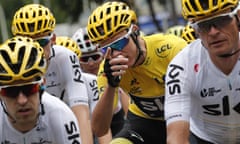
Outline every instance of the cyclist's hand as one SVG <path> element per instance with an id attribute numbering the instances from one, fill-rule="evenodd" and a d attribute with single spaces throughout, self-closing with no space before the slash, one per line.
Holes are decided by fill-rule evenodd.
<path id="1" fill-rule="evenodd" d="M 111 48 L 108 48 L 106 53 L 105 56 L 104 71 L 108 80 L 108 84 L 113 87 L 117 87 L 119 84 L 121 79 L 121 75 L 123 75 L 128 67 L 126 63 L 128 62 L 128 59 L 124 57 L 121 55 L 115 56 L 117 57 L 112 57 L 112 53 Z"/>

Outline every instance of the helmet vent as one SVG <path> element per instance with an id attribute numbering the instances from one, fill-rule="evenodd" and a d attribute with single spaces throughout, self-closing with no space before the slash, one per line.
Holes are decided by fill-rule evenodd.
<path id="1" fill-rule="evenodd" d="M 84 41 L 88 40 L 89 39 L 88 35 L 85 34 L 83 37 Z"/>
<path id="2" fill-rule="evenodd" d="M 107 31 L 111 31 L 112 29 L 112 25 L 111 24 L 112 20 L 111 22 L 112 19 L 108 19 L 106 23 L 107 25 Z M 103 33 L 102 35 L 104 35 L 104 30 Z M 102 29 L 103 29 L 103 28 L 102 27 Z"/>
<path id="3" fill-rule="evenodd" d="M 42 73 L 42 72 L 36 69 L 34 69 L 32 70 L 27 72 L 23 74 L 23 77 L 30 77 L 38 73 Z"/>
<path id="4" fill-rule="evenodd" d="M 85 47 L 81 44 L 79 44 L 80 49 L 83 49 Z"/>
<path id="5" fill-rule="evenodd" d="M 34 32 L 34 23 L 28 23 L 28 27 L 30 32 Z M 24 28 L 25 30 L 25 27 Z"/>
<path id="6" fill-rule="evenodd" d="M 86 41 L 86 46 L 88 47 L 92 46 L 91 45 L 89 40 L 87 43 Z"/>
<path id="7" fill-rule="evenodd" d="M 111 12 L 111 8 L 107 8 L 106 10 L 106 14 L 110 14 Z M 103 15 L 101 12 L 101 19 Z"/>
<path id="8" fill-rule="evenodd" d="M 36 61 L 37 53 L 37 52 L 36 48 L 32 48 L 31 54 L 30 55 L 26 66 L 25 69 L 28 69 L 32 67 Z"/>
<path id="9" fill-rule="evenodd" d="M 18 57 L 20 60 L 19 59 L 17 63 L 13 63 L 10 58 L 7 52 L 3 50 L 0 51 L 0 52 L 3 58 L 13 72 L 16 74 L 19 72 L 22 60 L 20 59 L 23 59 L 23 55 L 22 55 Z M 14 47 L 11 47 L 16 44 L 10 43 L 9 46 L 13 51 L 14 49 Z M 23 47 L 25 48 L 25 46 L 21 47 L 20 50 L 21 52 Z"/>
<path id="10" fill-rule="evenodd" d="M 47 27 L 47 22 L 49 21 L 45 20 L 44 25 L 43 27 Z M 40 27 L 42 24 L 42 20 L 41 22 L 40 20 L 41 24 L 39 22 L 39 28 L 42 28 Z M 52 24 L 53 23 L 49 23 L 50 27 Z"/>
<path id="11" fill-rule="evenodd" d="M 2 65 L 1 63 L 0 66 L 0 72 L 3 73 L 7 73 L 7 72 Z"/>
<path id="12" fill-rule="evenodd" d="M 43 14 L 42 15 L 42 10 L 39 10 L 38 12 L 38 16 L 42 16 Z"/>
<path id="13" fill-rule="evenodd" d="M 20 13 L 19 16 L 19 18 L 23 18 L 23 13 Z M 16 16 L 16 18 L 17 18 L 17 17 Z"/>
<path id="14" fill-rule="evenodd" d="M 114 24 L 116 27 L 118 20 L 118 16 L 115 16 L 114 20 Z"/>
<path id="15" fill-rule="evenodd" d="M 97 27 L 97 31 L 101 34 L 99 35 L 104 35 L 105 33 L 103 28 L 103 24 L 101 24 L 101 25 Z M 95 37 L 97 36 L 95 32 L 93 33 Z M 107 23 L 107 27 L 109 27 L 108 25 L 110 24 Z M 110 28 L 106 28 L 108 29 Z"/>
<path id="16" fill-rule="evenodd" d="M 26 30 L 24 23 L 20 23 L 21 26 L 19 26 L 23 29 L 21 30 L 25 32 Z"/>
<path id="17" fill-rule="evenodd" d="M 44 59 L 43 60 L 44 56 L 42 56 L 41 61 L 40 60 L 39 66 L 44 67 L 44 66 L 46 63 Z"/>
<path id="18" fill-rule="evenodd" d="M 16 43 L 14 42 L 9 43 L 8 45 L 11 50 L 11 51 L 15 51 L 14 50 Z"/>
<path id="19" fill-rule="evenodd" d="M 116 6 L 115 9 L 115 11 L 118 11 L 119 10 L 119 6 Z"/>
<path id="20" fill-rule="evenodd" d="M 36 18 L 34 17 L 36 17 L 36 12 L 34 10 L 33 13 L 32 17 Z"/>
<path id="21" fill-rule="evenodd" d="M 1 76 L 0 74 L 0 77 L 1 81 L 7 81 L 12 80 L 12 77 L 10 76 Z M 2 84 L 0 82 L 0 84 L 1 86 Z"/>

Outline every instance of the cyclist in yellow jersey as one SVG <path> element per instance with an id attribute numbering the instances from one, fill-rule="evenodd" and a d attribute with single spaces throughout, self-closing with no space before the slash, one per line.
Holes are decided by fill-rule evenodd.
<path id="1" fill-rule="evenodd" d="M 97 76 L 99 68 L 100 65 L 104 57 L 103 58 L 103 53 L 98 49 L 96 45 L 92 44 L 92 43 L 89 39 L 86 27 L 81 27 L 83 28 L 80 28 L 73 34 L 72 39 L 76 41 L 82 53 L 82 54 L 79 60 L 80 60 L 81 67 L 83 72 L 85 73 L 89 73 L 94 75 Z M 124 124 L 125 118 L 128 108 L 128 103 L 129 98 L 127 94 L 122 91 L 124 90 L 120 89 L 117 92 L 116 90 L 115 97 L 117 97 L 113 109 L 114 109 L 111 125 L 109 132 L 103 136 L 99 137 L 98 140 L 98 144 L 105 144 L 110 142 L 112 138 L 112 136 L 115 136 L 122 128 Z M 99 96 L 94 99 L 99 100 Z"/>
<path id="2" fill-rule="evenodd" d="M 98 87 L 100 91 L 100 98 L 93 112 L 92 119 L 92 123 L 93 131 L 96 135 L 100 136 L 105 134 L 110 125 L 113 111 L 112 107 L 114 106 L 114 93 L 119 86 L 126 92 L 128 92 L 131 98 L 131 102 L 129 106 L 129 110 L 127 116 L 127 120 L 122 131 L 119 132 L 111 143 L 155 144 L 162 144 L 166 143 L 166 124 L 164 120 L 164 112 L 163 108 L 164 96 L 164 83 L 166 70 L 168 65 L 171 60 L 187 43 L 182 39 L 176 36 L 172 35 L 157 34 L 149 36 L 139 36 L 139 27 L 136 25 L 137 19 L 135 12 L 128 7 L 125 3 L 117 2 L 106 2 L 95 9 L 89 17 L 87 27 L 89 37 L 93 43 L 97 43 L 99 48 L 106 52 L 104 64 L 100 68 L 98 76 Z"/>

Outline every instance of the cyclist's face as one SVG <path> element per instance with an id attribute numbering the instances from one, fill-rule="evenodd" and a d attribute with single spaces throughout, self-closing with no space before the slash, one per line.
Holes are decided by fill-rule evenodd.
<path id="1" fill-rule="evenodd" d="M 134 42 L 133 41 L 132 37 L 130 36 L 126 30 L 125 30 L 111 37 L 104 41 L 100 44 L 100 47 L 104 47 L 108 46 L 110 47 L 112 52 L 111 56 L 114 58 L 115 57 L 119 57 L 117 56 L 122 55 L 124 57 L 128 58 L 128 63 L 127 65 L 131 67 L 132 66 L 134 65 L 136 57 L 137 57 L 137 52 L 138 54 L 137 48 Z M 111 43 L 112 45 L 117 47 L 119 46 L 123 46 L 120 48 L 111 48 Z M 113 45 L 115 44 L 113 43 L 117 43 L 117 40 L 122 41 L 121 43 Z"/>
<path id="2" fill-rule="evenodd" d="M 209 19 L 200 23 L 199 22 L 200 30 L 202 27 L 202 31 L 197 31 L 201 39 L 203 44 L 208 50 L 208 51 L 212 57 L 218 56 L 230 53 L 236 49 L 237 47 L 238 49 L 239 33 L 237 23 L 235 16 L 231 17 L 222 13 L 219 15 L 226 15 L 224 16 L 214 17 L 213 19 Z M 231 11 L 227 11 L 227 13 L 229 12 Z"/>
<path id="3" fill-rule="evenodd" d="M 13 122 L 13 126 L 20 131 L 27 131 L 31 129 L 36 125 L 37 119 L 39 112 L 39 84 L 30 84 L 26 85 L 22 85 L 18 87 L 8 86 L 10 87 L 2 88 L 0 97 L 3 102 L 4 102 L 6 109 L 9 114 L 13 119 L 9 118 L 10 122 Z M 17 83 L 12 83 L 15 84 Z"/>
<path id="4" fill-rule="evenodd" d="M 45 56 L 48 60 L 50 56 L 51 47 L 55 42 L 56 36 L 53 32 L 52 34 L 43 35 L 35 37 L 33 37 L 34 40 L 38 42 L 40 42 L 38 43 L 42 46 L 40 47 L 43 47 Z"/>
<path id="5" fill-rule="evenodd" d="M 103 55 L 98 53 L 95 54 L 93 53 L 87 56 L 82 55 L 82 57 L 80 59 L 80 64 L 83 71 L 83 72 L 90 73 L 96 75 L 97 75 L 100 64 L 101 63 L 103 59 Z"/>

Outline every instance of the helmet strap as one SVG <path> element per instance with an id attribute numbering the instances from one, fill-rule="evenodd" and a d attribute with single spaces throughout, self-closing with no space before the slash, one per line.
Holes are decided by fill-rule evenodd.
<path id="1" fill-rule="evenodd" d="M 136 64 L 140 58 L 143 54 L 143 51 L 142 51 L 138 40 L 137 39 L 140 33 L 139 30 L 137 30 L 131 34 L 131 38 L 132 38 L 138 50 L 138 56 L 136 58 L 135 62 L 133 66 L 136 66 Z"/>
<path id="2" fill-rule="evenodd" d="M 45 87 L 42 83 L 40 86 L 39 92 L 39 96 L 41 109 L 41 115 L 44 115 L 45 113 L 44 105 L 42 103 L 42 96 L 45 89 Z"/>
<path id="3" fill-rule="evenodd" d="M 2 108 L 3 108 L 3 110 L 8 117 L 12 120 L 12 123 L 16 123 L 16 120 L 10 115 L 6 109 L 6 107 L 3 101 L 4 100 L 0 100 Z"/>

